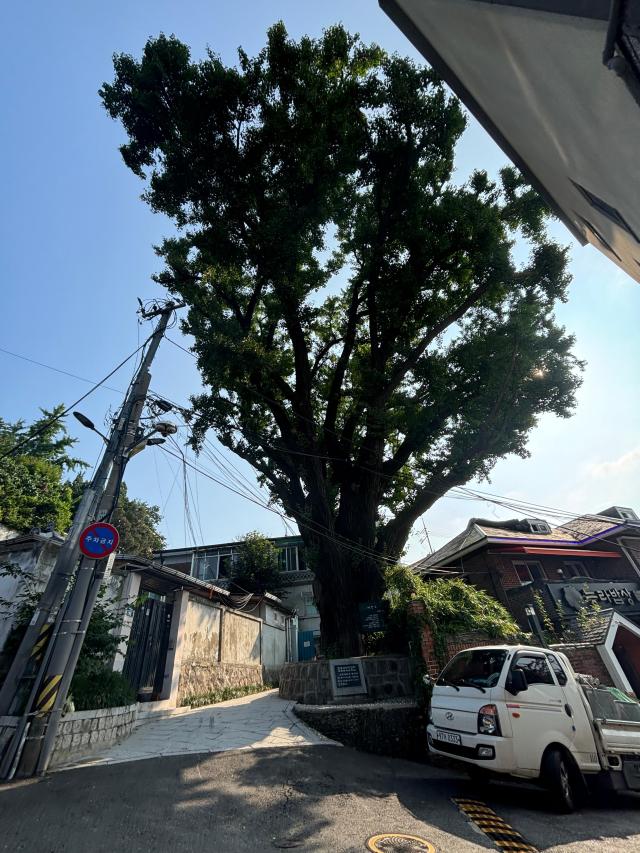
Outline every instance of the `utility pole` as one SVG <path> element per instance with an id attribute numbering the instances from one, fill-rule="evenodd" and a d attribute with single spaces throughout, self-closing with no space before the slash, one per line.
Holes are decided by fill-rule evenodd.
<path id="1" fill-rule="evenodd" d="M 21 721 L 0 765 L 0 778 L 11 778 L 15 772 L 22 777 L 45 772 L 55 743 L 55 737 L 67 694 L 105 571 L 106 561 L 82 558 L 76 572 L 79 552 L 79 536 L 89 520 L 108 521 L 116 506 L 125 467 L 132 450 L 140 444 L 139 425 L 151 378 L 149 369 L 176 305 L 170 304 L 142 314 L 147 319 L 160 315 L 160 320 L 150 340 L 147 350 L 113 427 L 103 457 L 92 481 L 81 501 L 69 534 L 59 553 L 51 578 L 10 671 L 11 680 L 0 707 L 15 707 L 19 685 L 25 675 L 25 665 L 34 655 L 34 647 L 41 649 L 44 627 L 51 638 L 32 686 Z M 75 571 L 75 580 L 64 602 L 62 598 Z M 51 617 L 56 604 L 60 604 L 54 624 Z"/>

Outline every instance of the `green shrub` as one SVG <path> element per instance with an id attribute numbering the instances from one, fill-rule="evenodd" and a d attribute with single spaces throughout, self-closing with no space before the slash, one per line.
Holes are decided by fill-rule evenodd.
<path id="1" fill-rule="evenodd" d="M 521 630 L 504 606 L 486 592 L 477 588 L 460 578 L 424 580 L 405 566 L 397 565 L 386 570 L 387 597 L 391 604 L 391 627 L 403 634 L 417 663 L 417 674 L 420 675 L 420 631 L 425 622 L 430 626 L 434 639 L 435 652 L 441 664 L 446 663 L 446 637 L 464 632 L 477 632 L 502 641 L 517 642 L 524 636 Z M 425 612 L 419 616 L 408 616 L 409 603 L 416 598 L 424 604 Z"/>
<path id="2" fill-rule="evenodd" d="M 136 701 L 136 692 L 121 673 L 113 671 L 103 664 L 82 670 L 77 670 L 71 683 L 70 698 L 75 711 L 93 710 L 130 705 Z"/>
<path id="3" fill-rule="evenodd" d="M 195 708 L 217 703 L 252 694 L 267 691 L 273 687 L 269 684 L 257 684 L 253 685 L 220 688 L 199 694 L 191 694 L 183 698 L 182 703 L 183 707 L 188 705 Z"/>

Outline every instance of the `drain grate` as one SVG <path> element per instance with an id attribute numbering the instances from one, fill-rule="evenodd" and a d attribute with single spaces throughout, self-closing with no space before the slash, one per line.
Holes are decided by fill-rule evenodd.
<path id="1" fill-rule="evenodd" d="M 373 836 L 366 841 L 366 848 L 373 853 L 404 853 L 435 853 L 435 847 L 428 841 L 417 836 L 398 833 L 384 833 Z"/>

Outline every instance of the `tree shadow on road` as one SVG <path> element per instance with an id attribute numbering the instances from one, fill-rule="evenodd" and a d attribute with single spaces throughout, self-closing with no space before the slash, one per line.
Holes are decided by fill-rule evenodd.
<path id="1" fill-rule="evenodd" d="M 619 803 L 615 811 L 591 810 L 578 816 L 556 817 L 551 824 L 543 792 L 492 785 L 480 792 L 453 770 L 375 756 L 336 746 L 308 746 L 175 756 L 104 766 L 96 766 L 56 773 L 33 785 L 12 785 L 0 788 L 1 848 L 16 853 L 215 853 L 261 850 L 296 849 L 310 853 L 350 853 L 364 850 L 365 839 L 378 832 L 402 832 L 427 836 L 441 853 L 459 853 L 495 849 L 494 844 L 472 827 L 450 800 L 457 796 L 482 798 L 542 850 L 553 845 L 544 839 L 541 825 L 554 836 L 554 845 L 603 838 L 603 850 L 617 850 L 612 840 L 640 834 L 640 816 L 635 808 Z"/>

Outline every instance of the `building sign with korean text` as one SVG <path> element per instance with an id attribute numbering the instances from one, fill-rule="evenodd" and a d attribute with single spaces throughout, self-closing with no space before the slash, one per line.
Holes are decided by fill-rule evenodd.
<path id="1" fill-rule="evenodd" d="M 603 610 L 612 608 L 626 615 L 631 614 L 640 614 L 640 584 L 633 582 L 582 581 L 578 583 L 550 583 L 546 585 L 556 604 L 570 615 L 572 611 L 577 611 L 584 607 L 599 605 Z"/>
<path id="2" fill-rule="evenodd" d="M 371 601 L 358 604 L 359 610 L 360 630 L 362 634 L 368 634 L 380 632 L 385 629 L 386 614 L 388 609 L 387 602 L 381 601 Z"/>

